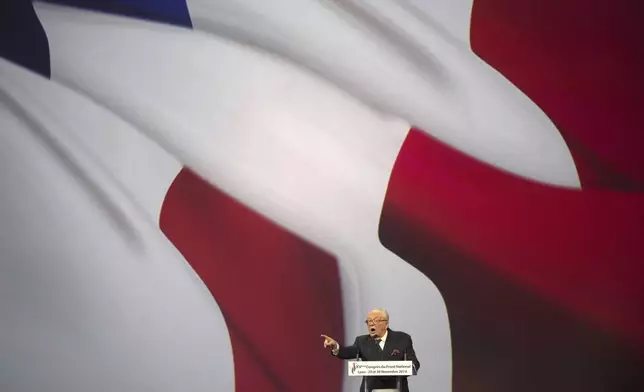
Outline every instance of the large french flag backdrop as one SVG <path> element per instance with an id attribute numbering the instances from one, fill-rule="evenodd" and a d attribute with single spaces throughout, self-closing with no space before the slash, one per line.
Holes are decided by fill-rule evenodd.
<path id="1" fill-rule="evenodd" d="M 322 332 L 347 344 L 365 331 L 364 316 L 373 307 L 387 308 L 392 328 L 410 333 L 422 366 L 409 385 L 414 392 L 604 392 L 644 391 L 644 13 L 636 0 L 2 0 L 0 4 L 0 392 L 274 392 L 358 391 L 359 381 L 322 347 Z"/>

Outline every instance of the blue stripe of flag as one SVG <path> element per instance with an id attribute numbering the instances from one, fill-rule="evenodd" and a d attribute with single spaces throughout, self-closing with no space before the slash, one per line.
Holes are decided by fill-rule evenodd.
<path id="1" fill-rule="evenodd" d="M 21 66 L 48 78 L 50 77 L 50 65 L 49 44 L 44 30 L 34 10 L 30 0 L 0 0 L 0 57 L 4 58 Z"/>
<path id="2" fill-rule="evenodd" d="M 0 0 L 0 56 L 25 68 L 49 78 L 51 74 L 49 44 L 46 34 L 33 8 L 32 0 Z M 45 0 L 45 2 L 74 7 L 89 10 L 109 13 L 190 28 L 192 24 L 187 5 L 185 0 Z"/>
<path id="3" fill-rule="evenodd" d="M 186 0 L 45 0 L 45 2 L 114 14 L 157 22 L 192 28 L 192 24 L 186 2 Z"/>

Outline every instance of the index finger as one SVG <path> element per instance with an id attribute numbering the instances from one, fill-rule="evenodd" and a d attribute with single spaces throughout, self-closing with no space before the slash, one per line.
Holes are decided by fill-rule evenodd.
<path id="1" fill-rule="evenodd" d="M 333 339 L 326 335 L 322 334 L 321 337 L 324 337 L 326 339 L 333 340 Z"/>

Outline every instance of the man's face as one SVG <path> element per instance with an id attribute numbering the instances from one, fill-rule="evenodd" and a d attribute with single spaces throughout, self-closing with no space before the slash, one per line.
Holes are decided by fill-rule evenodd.
<path id="1" fill-rule="evenodd" d="M 380 312 L 370 312 L 367 316 L 366 322 L 369 335 L 374 338 L 384 336 L 385 333 L 388 327 L 388 321 L 385 315 Z"/>

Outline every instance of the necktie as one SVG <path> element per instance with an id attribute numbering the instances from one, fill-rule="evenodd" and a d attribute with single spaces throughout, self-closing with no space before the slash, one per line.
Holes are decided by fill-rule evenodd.
<path id="1" fill-rule="evenodd" d="M 380 345 L 381 339 L 375 339 L 376 345 L 378 350 L 381 351 L 382 351 L 382 349 Z"/>

